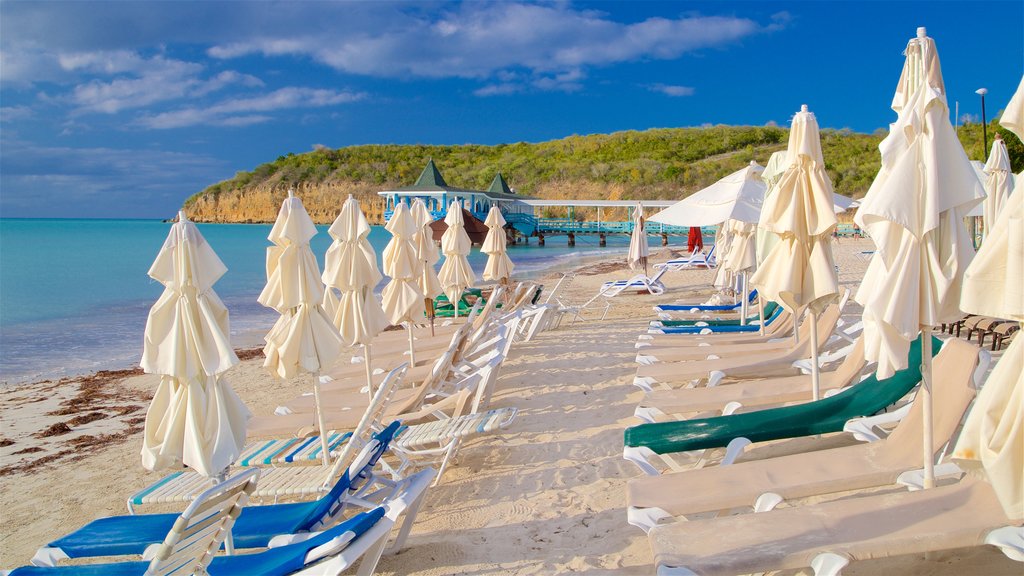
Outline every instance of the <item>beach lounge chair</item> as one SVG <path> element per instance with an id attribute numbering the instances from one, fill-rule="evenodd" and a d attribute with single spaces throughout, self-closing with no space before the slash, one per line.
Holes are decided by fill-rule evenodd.
<path id="1" fill-rule="evenodd" d="M 793 375 L 799 372 L 794 363 L 810 356 L 811 346 L 809 330 L 799 338 L 798 342 L 787 350 L 780 350 L 723 358 L 675 362 L 667 361 L 646 365 L 641 365 L 637 369 L 633 384 L 647 391 L 652 390 L 656 383 L 669 388 L 691 385 L 696 380 L 727 377 L 782 375 Z M 840 314 L 839 305 L 830 305 L 818 318 L 818 348 L 824 347 L 838 323 Z"/>
<path id="2" fill-rule="evenodd" d="M 649 277 L 644 274 L 638 274 L 627 280 L 613 281 L 605 282 L 593 299 L 600 297 L 611 298 L 616 296 L 627 290 L 645 291 L 650 294 L 655 295 L 663 294 L 665 291 L 665 287 L 661 281 L 661 278 L 668 269 L 666 268 L 660 268 L 654 276 Z"/>
<path id="3" fill-rule="evenodd" d="M 393 547 L 400 547 L 408 533 L 410 519 L 414 517 L 433 475 L 433 470 L 426 470 L 409 478 L 400 494 L 383 505 L 357 515 L 323 532 L 279 536 L 273 539 L 268 550 L 252 554 L 219 556 L 212 559 L 205 571 L 195 571 L 213 576 L 245 574 L 278 575 L 315 575 L 338 574 L 362 559 L 358 574 L 367 576 L 373 573 L 387 543 L 388 537 L 398 518 L 404 513 L 408 519 L 400 532 Z M 146 570 L 150 564 L 146 562 L 126 562 L 113 564 L 48 567 L 23 567 L 11 573 L 20 576 L 96 575 L 163 574 L 193 574 L 192 570 L 150 572 Z"/>
<path id="4" fill-rule="evenodd" d="M 352 461 L 353 456 L 360 453 L 368 445 L 378 445 L 381 441 L 374 438 L 375 432 L 388 428 L 380 422 L 385 409 L 397 384 L 401 379 L 405 365 L 392 371 L 375 393 L 373 401 L 367 408 L 357 426 L 344 444 L 340 454 L 329 466 L 319 465 L 265 468 L 255 495 L 262 497 L 318 497 L 328 492 Z M 127 502 L 129 512 L 134 513 L 135 507 L 149 504 L 189 502 L 210 484 L 210 480 L 189 469 L 171 474 L 131 496 Z M 263 446 L 261 450 L 272 453 L 291 440 L 273 440 Z"/>
<path id="5" fill-rule="evenodd" d="M 667 304 L 657 305 L 653 307 L 656 312 L 688 312 L 692 313 L 736 311 L 742 307 L 742 302 L 738 302 L 734 304 L 715 305 L 703 304 Z M 748 303 L 754 303 L 757 299 L 757 290 L 752 290 L 748 296 Z"/>
<path id="6" fill-rule="evenodd" d="M 649 535 L 658 575 L 686 575 L 719 576 L 811 567 L 817 576 L 837 575 L 848 562 L 985 545 L 997 546 L 1011 559 L 1024 562 L 1024 531 L 1020 521 L 1009 520 L 988 483 L 980 479 L 966 478 L 955 484 L 924 490 L 879 494 L 812 505 L 778 509 L 763 513 L 673 523 L 654 527 Z"/>
<path id="7" fill-rule="evenodd" d="M 234 476 L 201 492 L 180 515 L 170 515 L 171 521 L 142 547 L 154 544 L 149 562 L 137 562 L 138 568 L 135 573 L 160 575 L 178 573 L 187 574 L 202 573 L 230 532 L 243 507 L 254 490 L 260 472 L 254 468 Z M 35 569 L 28 567 L 14 570 L 12 574 L 37 573 Z M 92 567 L 85 567 L 87 574 L 100 574 L 105 573 Z M 60 553 L 54 551 L 45 558 L 55 560 L 60 558 Z M 69 567 L 72 574 L 78 567 Z M 52 573 L 44 570 L 38 573 Z"/>
<path id="8" fill-rule="evenodd" d="M 394 496 L 396 484 L 382 480 L 373 474 L 373 468 L 387 449 L 400 424 L 396 422 L 374 437 L 377 442 L 367 445 L 329 491 L 319 499 L 314 501 L 246 507 L 241 512 L 231 531 L 233 547 L 238 548 L 266 548 L 273 536 L 320 530 L 337 522 L 351 505 L 373 508 L 381 499 L 381 494 Z M 160 537 L 172 527 L 177 518 L 175 514 L 135 514 L 97 519 L 72 533 L 53 541 L 39 549 L 32 561 L 33 565 L 52 566 L 62 559 L 136 554 L 144 555 L 148 546 L 159 541 Z M 386 489 L 370 493 L 370 488 L 378 488 L 383 484 Z"/>
<path id="9" fill-rule="evenodd" d="M 760 316 L 756 311 L 752 316 L 748 316 L 742 320 L 737 317 L 720 316 L 710 317 L 702 317 L 682 319 L 675 319 L 663 317 L 658 320 L 652 320 L 649 325 L 654 328 L 664 328 L 694 326 L 706 326 L 713 327 L 735 325 L 743 325 L 757 323 L 760 321 Z M 766 320 L 774 315 L 780 306 L 774 301 L 767 301 L 763 309 L 763 315 Z"/>
<path id="10" fill-rule="evenodd" d="M 785 404 L 810 401 L 811 375 L 805 375 L 753 380 L 742 380 L 722 385 L 647 392 L 633 415 L 647 422 L 667 420 L 669 415 L 699 413 L 713 411 L 729 414 L 745 409 L 774 404 Z M 825 395 L 851 385 L 860 374 L 865 365 L 863 339 L 858 339 L 849 349 L 835 370 L 821 372 L 819 385 L 821 393 Z"/>
<path id="11" fill-rule="evenodd" d="M 759 318 L 753 318 L 745 325 L 718 322 L 711 324 L 711 320 L 700 320 L 689 326 L 655 326 L 653 321 L 647 332 L 652 335 L 661 335 L 676 334 L 681 335 L 727 333 L 751 333 L 760 331 L 761 325 Z M 776 306 L 771 315 L 766 315 L 764 323 L 766 328 L 783 315 L 784 309 L 780 306 Z"/>
<path id="12" fill-rule="evenodd" d="M 630 480 L 627 489 L 628 516 L 630 523 L 647 531 L 664 519 L 745 508 L 760 512 L 772 508 L 785 501 L 817 495 L 884 486 L 895 483 L 900 475 L 921 467 L 922 449 L 921 420 L 923 416 L 922 403 L 915 401 L 907 415 L 887 437 L 874 442 L 673 473 Z M 933 453 L 938 453 L 951 441 L 987 370 L 990 358 L 988 354 L 964 342 L 950 341 L 935 359 L 934 372 Z"/>
<path id="13" fill-rule="evenodd" d="M 713 245 L 710 250 L 706 253 L 702 250 L 696 251 L 685 258 L 672 259 L 662 263 L 653 264 L 655 268 L 676 271 L 691 269 L 706 268 L 712 268 L 716 267 L 716 251 L 717 245 Z"/>
<path id="14" fill-rule="evenodd" d="M 841 431 L 848 420 L 873 415 L 894 404 L 913 390 L 920 381 L 921 344 L 919 339 L 911 343 L 908 368 L 899 371 L 889 378 L 880 380 L 873 374 L 851 387 L 835 395 L 807 403 L 723 416 L 678 421 L 643 424 L 625 429 L 624 457 L 633 462 L 647 474 L 656 475 L 660 473 L 650 460 L 659 455 L 727 447 L 727 461 L 733 461 L 749 443 L 780 439 L 802 437 Z M 944 344 L 933 337 L 933 348 L 937 353 Z M 664 457 L 670 467 L 674 467 L 675 463 Z"/>
<path id="15" fill-rule="evenodd" d="M 652 352 L 662 348 L 675 348 L 681 346 L 708 346 L 722 344 L 734 344 L 764 342 L 787 337 L 792 338 L 793 319 L 792 314 L 783 309 L 777 317 L 765 323 L 764 334 L 757 332 L 737 333 L 713 332 L 709 329 L 702 329 L 702 333 L 652 334 L 647 333 L 638 335 L 635 348 L 650 348 Z"/>

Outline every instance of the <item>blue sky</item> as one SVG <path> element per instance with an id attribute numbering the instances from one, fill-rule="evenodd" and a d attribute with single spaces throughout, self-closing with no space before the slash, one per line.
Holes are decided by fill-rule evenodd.
<path id="1" fill-rule="evenodd" d="M 1020 2 L 412 2 L 0 2 L 0 217 L 171 217 L 187 195 L 289 152 L 369 143 L 480 144 L 551 140 L 569 135 L 708 124 L 785 124 L 802 103 L 808 104 L 822 126 L 871 132 L 896 119 L 889 105 L 903 62 L 901 52 L 918 26 L 926 26 L 938 46 L 951 108 L 959 100 L 961 115 L 980 116 L 979 87 L 988 87 L 987 107 L 990 117 L 1008 102 L 1024 71 L 1024 4 Z"/>

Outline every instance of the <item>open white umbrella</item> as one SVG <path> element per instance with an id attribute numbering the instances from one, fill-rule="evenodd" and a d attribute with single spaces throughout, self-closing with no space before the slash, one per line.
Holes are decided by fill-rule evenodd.
<path id="1" fill-rule="evenodd" d="M 430 226 L 433 220 L 422 199 L 416 198 L 412 206 L 412 214 L 417 227 L 413 240 L 416 249 L 417 257 L 421 265 L 420 273 L 421 273 L 418 285 L 421 292 L 424 296 L 424 302 L 427 314 L 431 321 L 431 329 L 433 335 L 434 305 L 434 298 L 443 292 L 435 266 L 440 259 L 440 255 L 433 241 L 433 232 Z"/>
<path id="2" fill-rule="evenodd" d="M 393 235 L 383 252 L 383 270 L 391 279 L 384 289 L 382 295 L 384 311 L 391 323 L 395 325 L 405 323 L 408 332 L 410 351 L 410 364 L 415 365 L 415 357 L 413 329 L 415 323 L 423 321 L 425 315 L 424 296 L 418 285 L 420 278 L 420 264 L 413 240 L 417 227 L 412 214 L 405 203 L 398 203 L 385 227 Z"/>
<path id="3" fill-rule="evenodd" d="M 952 456 L 963 468 L 983 471 L 1009 518 L 1020 521 L 1024 515 L 1024 338 L 1016 337 L 990 374 L 967 418 Z M 1024 195 L 1019 191 L 1010 197 L 974 260 L 965 272 L 961 304 L 962 311 L 1024 322 Z"/>
<path id="4" fill-rule="evenodd" d="M 464 228 L 464 222 L 461 205 L 458 200 L 454 200 L 450 205 L 444 220 L 447 226 L 441 241 L 441 251 L 446 256 L 438 275 L 443 291 L 454 308 L 454 316 L 458 316 L 458 305 L 464 290 L 474 282 L 474 275 L 467 258 L 471 248 L 471 241 Z"/>
<path id="5" fill-rule="evenodd" d="M 388 326 L 388 320 L 372 290 L 382 278 L 376 262 L 376 255 L 368 240 L 371 228 L 356 199 L 349 195 L 337 217 L 328 230 L 334 241 L 326 252 L 324 272 L 321 278 L 328 288 L 324 293 L 324 307 L 345 344 L 349 346 L 362 345 L 368 388 L 373 395 L 371 345 L 372 339 Z M 333 289 L 340 290 L 340 301 L 335 295 Z"/>
<path id="6" fill-rule="evenodd" d="M 855 299 L 863 305 L 865 357 L 877 363 L 878 378 L 886 378 L 907 366 L 910 342 L 920 334 L 922 341 L 922 401 L 924 408 L 924 462 L 926 487 L 934 483 L 931 429 L 931 326 L 961 318 L 960 297 L 963 275 L 975 252 L 962 220 L 984 197 L 984 192 L 952 127 L 935 42 L 919 27 L 917 37 L 910 40 L 905 52 L 906 60 L 892 105 L 899 116 L 880 145 L 881 167 L 854 219 L 868 234 L 877 247 Z"/>
<path id="7" fill-rule="evenodd" d="M 766 187 L 760 176 L 764 168 L 752 161 L 748 166 L 729 175 L 648 218 L 649 222 L 680 226 L 708 226 L 717 225 L 731 219 L 747 222 L 758 222 Z"/>
<path id="8" fill-rule="evenodd" d="M 319 376 L 321 371 L 335 362 L 343 346 L 341 336 L 322 307 L 324 288 L 316 259 L 309 246 L 309 241 L 316 233 L 316 229 L 300 200 L 289 189 L 289 196 L 284 201 L 268 238 L 274 244 L 266 249 L 267 283 L 258 299 L 260 303 L 279 312 L 281 316 L 266 336 L 265 357 L 264 366 L 278 378 L 289 379 L 305 373 L 311 374 L 324 463 L 329 462 L 325 421 L 321 406 Z"/>
<path id="9" fill-rule="evenodd" d="M 1023 75 L 1017 89 L 1002 114 L 1000 120 L 1000 124 L 1018 136 L 1024 142 L 1024 77 Z"/>
<path id="10" fill-rule="evenodd" d="M 485 221 L 489 229 L 480 251 L 488 255 L 488 259 L 483 274 L 483 279 L 507 283 L 512 273 L 514 266 L 507 254 L 506 235 L 504 228 L 506 222 L 497 206 L 492 206 Z"/>
<path id="11" fill-rule="evenodd" d="M 141 462 L 147 470 L 158 470 L 183 464 L 208 477 L 220 476 L 241 452 L 246 434 L 246 422 L 251 415 L 224 377 L 224 372 L 239 362 L 229 342 L 229 314 L 212 287 L 227 270 L 194 224 L 179 211 L 179 221 L 173 225 L 163 246 L 148 273 L 154 279 L 165 285 L 164 292 L 151 309 L 146 324 L 141 365 L 146 373 L 161 374 L 161 379 L 146 416 Z"/>
<path id="12" fill-rule="evenodd" d="M 820 136 L 816 118 L 804 105 L 793 118 L 787 152 L 787 168 L 766 200 L 760 216 L 759 226 L 778 236 L 778 240 L 751 279 L 751 284 L 765 297 L 776 301 L 793 314 L 796 326 L 800 311 L 806 307 L 810 316 L 812 356 L 812 393 L 815 400 L 819 399 L 819 375 L 817 341 L 817 314 L 838 297 L 838 281 L 830 239 L 837 224 L 832 198 L 833 188 L 825 169 L 820 143 Z"/>
<path id="13" fill-rule="evenodd" d="M 644 210 L 642 202 L 638 202 L 636 207 L 633 211 L 632 218 L 632 230 L 627 258 L 627 262 L 630 268 L 636 270 L 643 269 L 645 276 L 647 273 L 647 265 L 649 254 L 649 246 L 645 226 Z"/>
<path id="14" fill-rule="evenodd" d="M 1015 179 L 1011 169 L 1009 157 L 1005 143 L 997 133 L 993 143 L 991 153 L 984 168 L 986 176 L 984 184 L 987 195 L 983 203 L 985 228 L 983 234 L 983 238 L 987 238 L 990 228 L 996 221 L 1008 198 L 1014 189 Z"/>

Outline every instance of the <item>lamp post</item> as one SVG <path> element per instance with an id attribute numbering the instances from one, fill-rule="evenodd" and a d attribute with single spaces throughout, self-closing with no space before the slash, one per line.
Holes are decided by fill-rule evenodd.
<path id="1" fill-rule="evenodd" d="M 985 106 L 985 96 L 987 93 L 987 88 L 979 88 L 975 93 L 981 96 L 982 123 L 983 131 L 983 146 L 982 161 L 985 161 L 989 152 L 987 142 L 987 126 Z"/>

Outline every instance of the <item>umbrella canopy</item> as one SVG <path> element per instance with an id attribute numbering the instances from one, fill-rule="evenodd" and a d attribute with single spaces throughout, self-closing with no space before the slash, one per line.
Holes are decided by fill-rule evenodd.
<path id="1" fill-rule="evenodd" d="M 483 275 L 484 280 L 502 281 L 510 278 L 514 267 L 506 252 L 506 234 L 504 228 L 506 222 L 497 206 L 492 206 L 485 221 L 489 229 L 481 249 L 483 253 L 488 254 L 488 258 Z"/>
<path id="2" fill-rule="evenodd" d="M 1024 375 L 1024 338 L 1017 337 L 1013 341 L 989 376 L 965 422 L 953 455 L 964 468 L 984 471 L 1009 519 L 1020 520 L 1024 515 Z M 960 307 L 966 312 L 993 316 L 1024 322 L 1024 195 L 1019 192 L 1011 196 L 974 260 L 965 273 Z"/>
<path id="3" fill-rule="evenodd" d="M 384 311 L 391 323 L 397 325 L 405 322 L 414 323 L 423 321 L 425 313 L 424 297 L 418 286 L 421 277 L 420 264 L 413 238 L 418 230 L 412 214 L 405 203 L 399 203 L 385 227 L 393 236 L 383 251 L 383 270 L 391 279 L 384 289 L 382 295 Z"/>
<path id="4" fill-rule="evenodd" d="M 806 306 L 818 313 L 838 297 L 838 283 L 831 246 L 831 236 L 837 224 L 832 199 L 832 185 L 824 167 L 816 118 L 805 107 L 793 117 L 787 154 L 788 166 L 765 203 L 758 225 L 779 238 L 750 282 L 765 298 L 777 301 L 794 314 Z"/>
<path id="5" fill-rule="evenodd" d="M 1015 184 L 1015 178 L 1011 171 L 1010 161 L 1005 143 L 997 133 L 992 148 L 991 153 L 985 166 L 984 171 L 987 177 L 984 184 L 987 195 L 983 203 L 984 209 L 985 235 L 987 239 L 989 229 L 996 221 L 998 215 L 1003 208 L 1009 196 L 1013 192 Z"/>
<path id="6" fill-rule="evenodd" d="M 459 201 L 455 200 L 451 204 L 444 220 L 447 227 L 441 239 L 441 250 L 446 258 L 438 274 L 442 290 L 458 312 L 458 303 L 463 291 L 474 282 L 474 275 L 467 259 L 471 246 L 470 240 L 463 227 L 463 214 Z"/>
<path id="7" fill-rule="evenodd" d="M 356 199 L 349 195 L 340 213 L 328 230 L 333 240 L 325 255 L 325 266 L 322 279 L 328 288 L 325 292 L 324 307 L 346 345 L 366 345 L 389 324 L 378 301 L 372 291 L 382 278 L 376 262 L 376 255 L 367 238 L 371 228 Z M 340 301 L 331 288 L 340 290 Z"/>
<path id="8" fill-rule="evenodd" d="M 281 316 L 266 337 L 264 366 L 280 378 L 289 379 L 303 373 L 317 374 L 335 361 L 343 345 L 340 335 L 321 305 L 324 289 L 316 259 L 309 246 L 309 241 L 316 233 L 316 229 L 299 198 L 290 195 L 282 204 L 278 217 L 268 237 L 274 245 L 267 248 L 267 283 L 258 299 L 260 303 L 277 311 Z"/>
<path id="9" fill-rule="evenodd" d="M 709 226 L 719 224 L 729 219 L 739 220 L 745 222 L 757 222 L 760 214 L 766 187 L 760 177 L 764 168 L 752 161 L 748 166 L 723 178 L 710 186 L 661 211 L 648 219 L 651 222 L 680 226 Z"/>
<path id="10" fill-rule="evenodd" d="M 943 81 L 934 41 L 924 35 L 922 28 L 906 49 L 906 61 L 892 105 L 899 116 L 880 146 L 882 165 L 855 217 L 855 222 L 868 233 L 877 248 L 855 299 L 864 306 L 864 335 L 867 360 L 877 362 L 879 378 L 887 378 L 907 365 L 910 343 L 922 327 L 957 320 L 961 315 L 959 305 L 962 276 L 974 253 L 962 219 L 985 195 L 950 122 Z"/>
<path id="11" fill-rule="evenodd" d="M 417 229 L 413 239 L 418 259 L 422 264 L 421 274 L 418 286 L 424 297 L 432 299 L 443 292 L 442 290 L 435 266 L 440 259 L 440 255 L 433 241 L 431 226 L 432 218 L 423 200 L 418 198 L 413 202 L 412 213 Z"/>
<path id="12" fill-rule="evenodd" d="M 1016 91 L 1007 105 L 1000 119 L 1000 124 L 1018 136 L 1024 142 L 1024 77 L 1023 75 Z"/>
<path id="13" fill-rule="evenodd" d="M 143 465 L 147 470 L 158 470 L 183 464 L 208 477 L 216 476 L 239 456 L 244 443 L 249 412 L 222 374 L 239 362 L 230 344 L 229 313 L 211 287 L 226 272 L 226 268 L 194 224 L 179 212 L 179 221 L 173 225 L 148 274 L 165 286 L 163 294 L 151 309 L 146 324 L 141 365 L 146 373 L 161 374 L 161 380 L 147 413 L 141 456 Z"/>
<path id="14" fill-rule="evenodd" d="M 633 228 L 631 234 L 627 260 L 629 267 L 634 270 L 643 269 L 646 275 L 647 260 L 649 255 L 649 246 L 645 226 L 644 210 L 642 203 L 638 203 L 632 214 L 632 220 Z"/>

